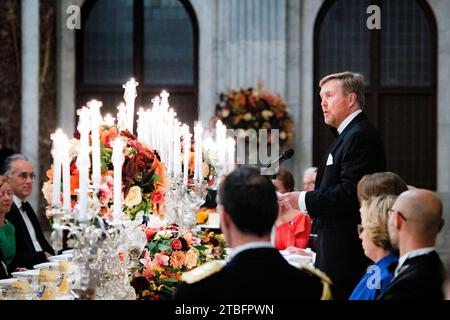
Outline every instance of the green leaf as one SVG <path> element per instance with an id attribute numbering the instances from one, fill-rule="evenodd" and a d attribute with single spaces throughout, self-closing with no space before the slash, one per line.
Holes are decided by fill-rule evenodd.
<path id="1" fill-rule="evenodd" d="M 165 244 L 163 243 L 159 243 L 158 246 L 158 250 L 161 251 L 166 251 L 170 249 L 171 248 L 170 245 Z"/>
<path id="2" fill-rule="evenodd" d="M 154 256 L 157 252 L 158 245 L 158 241 L 151 241 L 149 244 L 149 249 L 151 256 Z"/>
<path id="3" fill-rule="evenodd" d="M 163 281 L 163 283 L 166 283 L 175 284 L 179 282 L 177 279 L 171 278 L 165 278 Z"/>

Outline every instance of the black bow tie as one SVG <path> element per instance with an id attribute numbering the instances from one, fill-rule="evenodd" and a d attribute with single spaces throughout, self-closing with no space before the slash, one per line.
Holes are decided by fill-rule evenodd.
<path id="1" fill-rule="evenodd" d="M 22 202 L 21 210 L 22 209 L 25 213 L 26 211 L 27 215 L 33 214 L 33 210 L 31 206 L 28 202 L 24 201 L 26 202 Z"/>

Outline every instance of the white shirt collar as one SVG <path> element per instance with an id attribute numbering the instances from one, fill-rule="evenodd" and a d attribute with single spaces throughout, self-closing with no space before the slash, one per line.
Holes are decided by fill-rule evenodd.
<path id="1" fill-rule="evenodd" d="M 362 112 L 361 108 L 360 110 L 359 108 L 358 110 L 349 115 L 339 126 L 337 129 L 338 133 L 341 134 L 344 130 L 356 116 Z"/>
<path id="2" fill-rule="evenodd" d="M 240 246 L 233 248 L 231 256 L 233 257 L 242 252 L 248 250 L 252 249 L 267 248 L 274 248 L 274 247 L 271 242 L 263 241 L 259 241 L 255 242 L 250 242 Z"/>
<path id="3" fill-rule="evenodd" d="M 403 266 L 403 265 L 407 259 L 419 256 L 428 254 L 431 252 L 435 251 L 435 247 L 428 247 L 426 248 L 422 248 L 410 251 L 399 258 L 399 262 L 395 271 L 394 277 L 395 276 L 396 277 L 404 270 L 401 270 Z"/>
<path id="4" fill-rule="evenodd" d="M 18 196 L 13 195 L 13 201 L 16 206 L 19 210 L 21 210 L 22 204 L 22 200 L 17 197 Z"/>

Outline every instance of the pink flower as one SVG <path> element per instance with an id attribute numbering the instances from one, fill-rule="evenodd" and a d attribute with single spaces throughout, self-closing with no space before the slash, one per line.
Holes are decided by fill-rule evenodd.
<path id="1" fill-rule="evenodd" d="M 215 246 L 217 247 L 214 247 L 213 253 L 215 257 L 220 258 L 220 257 L 222 253 L 222 251 L 220 247 L 219 246 Z"/>
<path id="2" fill-rule="evenodd" d="M 182 249 L 182 242 L 178 239 L 174 239 L 171 244 L 172 249 L 177 250 L 178 250 Z"/>
<path id="3" fill-rule="evenodd" d="M 194 237 L 191 238 L 192 244 L 193 246 L 197 246 L 201 245 L 201 239 Z"/>
<path id="4" fill-rule="evenodd" d="M 153 265 L 152 261 L 150 257 L 149 252 L 146 248 L 144 251 L 144 256 L 140 261 L 144 266 L 144 268 L 147 268 Z"/>
<path id="5" fill-rule="evenodd" d="M 100 189 L 98 196 L 102 206 L 107 206 L 110 201 L 113 197 L 113 194 L 111 190 L 107 184 L 103 184 Z"/>
<path id="6" fill-rule="evenodd" d="M 154 263 L 159 266 L 168 266 L 169 264 L 169 257 L 167 255 L 163 255 L 163 254 L 158 253 L 156 254 L 155 255 L 155 259 L 154 257 L 153 263 Z"/>

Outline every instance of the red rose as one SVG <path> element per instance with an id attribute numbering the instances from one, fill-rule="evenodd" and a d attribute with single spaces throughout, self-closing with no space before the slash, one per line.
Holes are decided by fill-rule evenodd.
<path id="1" fill-rule="evenodd" d="M 147 228 L 145 231 L 147 239 L 147 241 L 149 241 L 156 235 L 157 231 L 157 230 L 151 228 Z"/>
<path id="2" fill-rule="evenodd" d="M 178 239 L 174 239 L 171 244 L 172 249 L 177 250 L 178 250 L 182 249 L 182 242 Z"/>
<path id="3" fill-rule="evenodd" d="M 154 192 L 151 197 L 152 204 L 157 204 L 161 202 L 162 198 L 163 197 L 161 192 Z"/>
<path id="4" fill-rule="evenodd" d="M 112 148 L 111 143 L 113 141 L 117 139 L 118 135 L 118 134 L 114 132 L 110 132 L 107 136 L 105 140 L 105 147 L 108 148 Z"/>

